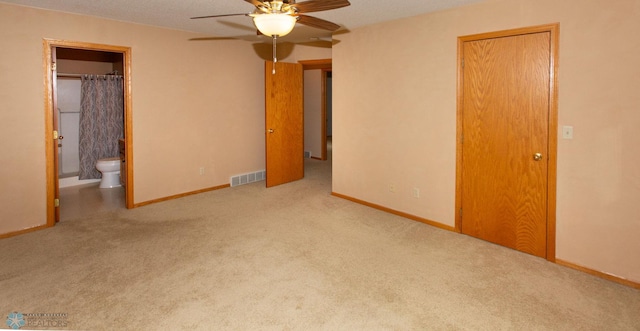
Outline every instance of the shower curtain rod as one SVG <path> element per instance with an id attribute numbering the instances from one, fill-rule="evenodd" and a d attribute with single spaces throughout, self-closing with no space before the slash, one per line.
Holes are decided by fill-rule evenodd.
<path id="1" fill-rule="evenodd" d="M 77 78 L 80 78 L 85 75 L 89 75 L 87 74 L 80 74 L 62 73 L 57 73 L 57 77 Z M 103 75 L 108 76 L 110 75 L 117 76 L 123 76 L 119 74 L 118 71 L 115 71 L 115 72 L 104 74 Z M 96 75 L 98 74 L 88 74 L 91 75 Z M 97 75 L 99 76 L 103 76 L 101 75 Z"/>
<path id="2" fill-rule="evenodd" d="M 57 77 L 61 77 L 76 78 L 80 78 L 84 75 L 82 74 L 73 74 L 61 73 L 57 73 Z"/>

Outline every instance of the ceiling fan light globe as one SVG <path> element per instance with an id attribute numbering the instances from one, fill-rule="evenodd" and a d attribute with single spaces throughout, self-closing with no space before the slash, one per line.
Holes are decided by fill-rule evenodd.
<path id="1" fill-rule="evenodd" d="M 294 27 L 297 20 L 296 18 L 288 14 L 279 14 L 274 13 L 270 14 L 265 14 L 257 15 L 253 16 L 253 20 L 256 27 L 261 33 L 267 36 L 271 37 L 275 35 L 279 37 L 285 36 L 292 31 Z"/>

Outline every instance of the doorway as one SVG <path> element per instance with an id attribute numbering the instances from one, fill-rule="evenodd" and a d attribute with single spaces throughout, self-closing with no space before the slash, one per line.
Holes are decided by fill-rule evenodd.
<path id="1" fill-rule="evenodd" d="M 63 144 L 73 144 L 73 134 L 64 142 L 64 136 L 59 134 L 61 123 L 69 127 L 74 115 L 72 111 L 61 115 L 58 108 L 59 81 L 65 80 L 64 85 L 68 87 L 75 84 L 69 84 L 69 80 L 79 79 L 80 75 L 61 72 L 61 77 L 57 76 L 60 68 L 95 66 L 97 62 L 110 68 L 106 73 L 118 71 L 123 77 L 123 94 L 124 143 L 122 147 L 123 159 L 126 160 L 121 168 L 126 173 L 124 177 L 125 193 L 124 205 L 128 208 L 133 208 L 132 134 L 131 93 L 130 79 L 131 65 L 131 49 L 126 47 L 57 40 L 43 39 L 43 63 L 45 82 L 45 119 L 46 137 L 45 141 L 47 169 L 47 226 L 52 226 L 60 220 L 60 179 L 67 174 L 73 175 L 75 168 L 69 166 L 68 156 L 61 160 L 60 153 Z M 69 117 L 67 124 L 62 123 L 60 119 Z"/>
<path id="2" fill-rule="evenodd" d="M 54 94 L 56 98 L 56 109 L 58 113 L 58 150 L 59 154 L 58 171 L 60 188 L 81 185 L 93 182 L 99 182 L 99 177 L 82 180 L 78 177 L 81 171 L 80 142 L 80 112 L 82 95 L 96 95 L 92 93 L 82 92 L 82 79 L 84 75 L 93 75 L 92 82 L 104 81 L 110 78 L 119 80 L 123 78 L 123 57 L 122 53 L 100 51 L 60 47 L 56 47 L 55 53 L 56 57 L 56 81 Z M 111 149 L 117 151 L 117 138 L 123 136 L 122 129 L 124 122 L 122 117 L 124 109 L 117 109 L 119 120 L 111 120 L 108 125 L 118 129 L 113 131 L 119 135 L 114 137 Z M 85 163 L 84 172 L 90 172 L 95 176 L 95 160 Z M 123 96 L 122 87 L 119 97 Z M 108 156 L 117 156 L 111 152 Z M 117 104 L 123 104 L 120 100 Z"/>
<path id="3" fill-rule="evenodd" d="M 331 59 L 300 61 L 298 64 L 292 63 L 265 61 L 265 123 L 266 187 L 276 186 L 304 178 L 305 135 L 308 131 L 305 122 L 308 116 L 307 111 L 304 106 L 305 95 L 304 72 L 308 70 L 320 69 L 322 73 L 321 78 L 321 91 L 322 97 L 317 100 L 321 103 L 321 111 L 316 124 L 320 128 L 318 136 L 322 142 L 321 160 L 327 160 L 326 85 L 327 74 L 331 69 Z M 273 71 L 274 64 L 277 68 Z"/>
<path id="4" fill-rule="evenodd" d="M 305 84 L 304 88 L 305 98 L 305 154 L 314 159 L 325 161 L 328 159 L 327 147 L 331 145 L 332 127 L 332 59 L 322 59 L 320 60 L 313 60 L 299 61 L 303 66 L 303 70 L 305 74 Z M 307 107 L 310 101 L 312 107 Z"/>
<path id="5" fill-rule="evenodd" d="M 555 260 L 555 208 L 557 121 L 557 72 L 558 24 L 549 25 L 469 36 L 459 38 L 457 181 L 456 196 L 456 229 L 462 233 L 550 260 Z"/>

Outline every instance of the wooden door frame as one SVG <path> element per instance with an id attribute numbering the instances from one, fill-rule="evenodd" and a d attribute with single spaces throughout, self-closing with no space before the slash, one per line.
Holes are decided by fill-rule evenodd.
<path id="1" fill-rule="evenodd" d="M 133 152 L 131 78 L 131 47 L 126 47 L 51 39 L 43 38 L 43 65 L 44 79 L 45 143 L 46 165 L 46 195 L 47 217 L 46 228 L 55 225 L 55 214 L 56 208 L 54 204 L 55 194 L 55 181 L 58 181 L 58 175 L 55 170 L 54 159 L 54 145 L 58 142 L 52 138 L 54 126 L 53 91 L 52 84 L 54 79 L 52 69 L 52 47 L 58 47 L 118 53 L 123 54 L 124 86 L 124 132 L 126 148 L 125 156 L 127 173 L 125 190 L 126 208 L 134 208 L 133 197 Z"/>
<path id="2" fill-rule="evenodd" d="M 327 72 L 332 72 L 332 59 L 322 59 L 318 60 L 307 60 L 299 61 L 299 63 L 303 65 L 303 74 L 305 70 L 316 70 L 320 69 L 322 71 L 321 94 L 321 141 L 322 148 L 321 153 L 321 157 L 320 159 L 324 161 L 327 160 L 327 108 L 326 99 L 327 93 L 326 86 L 327 76 Z"/>
<path id="3" fill-rule="evenodd" d="M 548 148 L 547 153 L 548 157 L 547 170 L 547 210 L 546 214 L 547 224 L 546 249 L 546 259 L 555 263 L 556 257 L 556 200 L 557 172 L 558 106 L 558 91 L 559 27 L 559 23 L 551 24 L 493 32 L 458 37 L 457 64 L 457 115 L 456 172 L 455 224 L 455 231 L 462 233 L 462 214 L 461 210 L 462 204 L 462 144 L 463 128 L 462 124 L 463 114 L 463 89 L 464 85 L 463 76 L 463 47 L 465 42 L 545 32 L 550 32 L 550 65 L 548 133 Z"/>

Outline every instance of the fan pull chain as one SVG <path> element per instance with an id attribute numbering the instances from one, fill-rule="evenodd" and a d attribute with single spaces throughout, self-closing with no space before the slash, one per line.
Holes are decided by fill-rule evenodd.
<path id="1" fill-rule="evenodd" d="M 272 50 L 273 56 L 273 63 L 272 74 L 275 74 L 276 72 L 277 54 L 276 43 L 277 45 L 277 35 L 273 35 L 273 52 Z"/>

